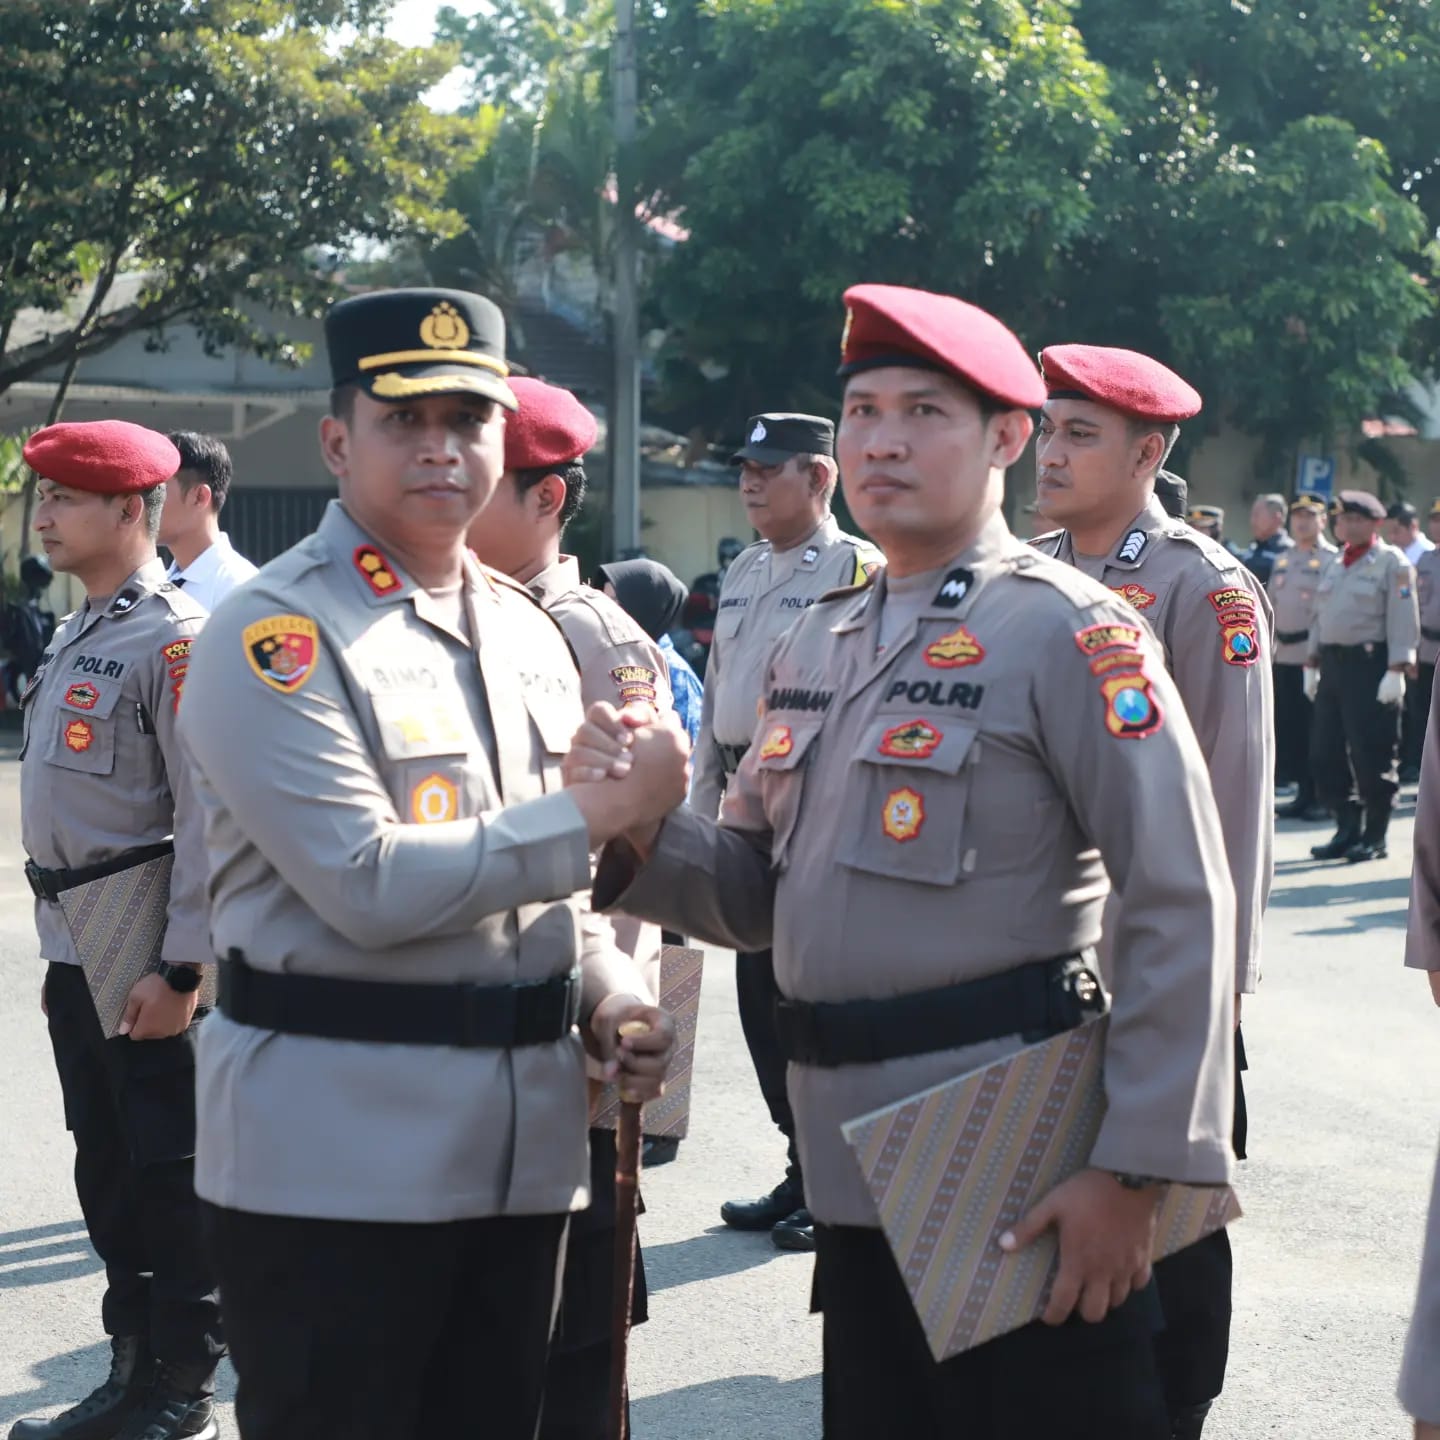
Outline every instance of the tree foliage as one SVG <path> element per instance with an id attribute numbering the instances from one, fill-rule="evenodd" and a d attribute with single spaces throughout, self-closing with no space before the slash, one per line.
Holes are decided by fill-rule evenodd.
<path id="1" fill-rule="evenodd" d="M 379 34 L 387 0 L 5 0 L 0 55 L 0 393 L 18 381 L 102 349 L 124 335 L 184 320 L 196 326 L 210 346 L 233 343 L 281 358 L 290 353 L 286 341 L 256 324 L 261 312 L 314 313 L 333 292 L 319 259 L 361 241 L 384 242 L 452 233 L 460 220 L 442 204 L 448 177 L 472 162 L 478 145 L 473 125 L 428 111 L 419 98 L 451 66 L 453 51 L 404 49 Z M 69 327 L 21 350 L 11 343 L 18 314 L 28 307 L 71 315 Z M 147 276 L 136 304 L 105 314 L 105 301 L 120 274 Z"/>

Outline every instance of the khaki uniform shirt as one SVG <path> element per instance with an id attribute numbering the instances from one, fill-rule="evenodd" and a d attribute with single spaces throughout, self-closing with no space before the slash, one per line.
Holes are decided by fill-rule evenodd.
<path id="1" fill-rule="evenodd" d="M 1420 633 L 1417 657 L 1420 663 L 1433 665 L 1440 657 L 1440 549 L 1431 549 L 1421 555 L 1415 565 L 1418 598 Z"/>
<path id="2" fill-rule="evenodd" d="M 1348 568 L 1338 554 L 1325 570 L 1318 586 L 1310 635 L 1310 662 L 1318 665 L 1322 645 L 1386 645 L 1389 666 L 1415 663 L 1419 633 L 1419 616 L 1414 571 L 1402 552 L 1377 538 L 1371 549 Z"/>
<path id="3" fill-rule="evenodd" d="M 523 589 L 468 560 L 461 594 L 469 634 L 457 629 L 457 616 L 406 577 L 334 501 L 316 532 L 269 565 L 215 610 L 187 687 L 180 728 L 195 763 L 210 862 L 211 928 L 219 954 L 238 948 L 257 969 L 376 981 L 508 984 L 562 976 L 581 965 L 586 1015 L 607 992 L 647 993 L 631 962 L 616 951 L 609 925 L 584 911 L 575 894 L 590 882 L 587 827 L 560 779 L 560 763 L 582 718 L 575 667 L 559 630 Z M 507 1050 L 365 1043 L 280 1034 L 238 1024 L 217 1012 L 207 1021 L 198 1054 L 196 1191 L 215 1204 L 264 1213 L 346 1220 L 436 1222 L 487 1215 L 566 1212 L 587 1202 L 586 1099 L 580 1038 Z"/>
<path id="4" fill-rule="evenodd" d="M 1160 643 L 1208 765 L 1236 896 L 1235 989 L 1243 994 L 1255 991 L 1259 980 L 1261 927 L 1273 875 L 1273 779 L 1274 757 L 1273 688 L 1269 660 L 1272 627 L 1269 602 L 1259 581 L 1220 544 L 1167 516 L 1155 499 L 1134 519 L 1110 556 L 1095 558 L 1077 555 L 1067 531 L 1053 532 L 1031 543 L 1083 571 L 1124 597 L 1149 624 Z"/>
<path id="5" fill-rule="evenodd" d="M 571 648 L 580 670 L 580 698 L 584 708 L 602 700 L 620 708 L 632 703 L 650 703 L 662 717 L 674 710 L 666 662 L 658 647 L 622 607 L 604 593 L 582 583 L 577 559 L 566 555 L 531 579 L 526 588 L 559 626 Z M 617 914 L 612 919 L 618 946 L 641 966 L 652 992 L 658 994 L 662 937 L 659 927 Z"/>
<path id="6" fill-rule="evenodd" d="M 157 559 L 136 570 L 110 599 L 89 600 L 59 625 L 22 699 L 24 722 L 21 774 L 21 839 L 27 854 L 43 868 L 79 868 L 115 859 L 125 851 L 175 838 L 175 856 L 162 958 L 174 964 L 213 961 L 206 928 L 205 871 L 200 822 L 176 730 L 176 711 L 186 678 L 192 641 L 204 624 L 205 610 L 166 581 L 164 565 Z M 35 909 L 42 958 L 78 965 L 79 961 L 59 904 L 38 898 Z"/>
<path id="7" fill-rule="evenodd" d="M 1230 1175 L 1233 894 L 1204 760 L 1154 640 L 1104 587 L 1027 549 L 996 515 L 971 548 L 934 576 L 934 598 L 877 654 L 887 580 L 808 609 L 778 645 L 768 668 L 766 708 L 716 824 L 685 808 L 667 818 L 652 857 L 637 873 L 625 847 L 607 847 L 597 876 L 596 904 L 617 903 L 708 941 L 754 952 L 773 944 L 780 992 L 810 1002 L 882 998 L 961 983 L 1096 945 L 1111 875 L 1124 895 L 1106 1065 L 1108 1112 L 1091 1160 L 1097 1166 L 1209 1184 Z M 875 1226 L 875 1209 L 841 1133 L 842 1123 L 1016 1051 L 1020 1036 L 867 1065 L 788 1067 L 810 1209 L 822 1223 Z"/>
<path id="8" fill-rule="evenodd" d="M 768 541 L 760 541 L 744 550 L 729 567 L 722 584 L 712 646 L 706 668 L 701 726 L 695 752 L 691 805 L 706 818 L 716 816 L 726 784 L 726 769 L 716 745 L 742 747 L 749 743 L 756 721 L 756 709 L 764 688 L 765 668 L 774 645 L 798 616 L 831 590 L 859 583 L 884 558 L 870 543 L 841 531 L 833 516 L 828 516 L 813 533 L 793 549 L 776 555 Z"/>
<path id="9" fill-rule="evenodd" d="M 1273 664 L 1300 666 L 1305 664 L 1309 648 L 1309 632 L 1318 585 L 1325 568 L 1338 551 L 1337 546 L 1320 536 L 1316 548 L 1308 549 L 1297 545 L 1276 557 L 1267 590 L 1273 609 L 1275 639 L 1273 653 Z"/>

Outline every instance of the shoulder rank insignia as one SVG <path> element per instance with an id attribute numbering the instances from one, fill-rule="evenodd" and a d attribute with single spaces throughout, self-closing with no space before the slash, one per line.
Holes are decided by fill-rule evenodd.
<path id="1" fill-rule="evenodd" d="M 393 593 L 399 588 L 400 582 L 393 569 L 377 547 L 365 543 L 355 549 L 353 558 L 357 571 L 374 594 L 382 597 Z"/>
<path id="2" fill-rule="evenodd" d="M 1140 559 L 1148 543 L 1148 535 L 1144 530 L 1136 529 L 1128 533 L 1117 552 L 1117 559 L 1125 563 L 1133 563 Z"/>
<path id="3" fill-rule="evenodd" d="M 299 615 L 279 615 L 268 617 L 245 628 L 242 639 L 247 661 L 254 672 L 266 685 L 283 693 L 293 693 L 303 686 L 313 673 L 318 649 L 318 629 L 313 620 Z"/>

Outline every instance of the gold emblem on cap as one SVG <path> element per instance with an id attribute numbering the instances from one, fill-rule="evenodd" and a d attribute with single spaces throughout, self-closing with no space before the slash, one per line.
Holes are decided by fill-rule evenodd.
<path id="1" fill-rule="evenodd" d="M 843 360 L 851 332 L 854 317 L 852 308 L 847 305 L 845 318 L 840 345 L 840 351 Z"/>
<path id="2" fill-rule="evenodd" d="M 439 302 L 421 323 L 419 331 L 420 339 L 426 346 L 436 349 L 463 349 L 468 345 L 470 337 L 468 326 L 453 305 L 448 302 Z"/>

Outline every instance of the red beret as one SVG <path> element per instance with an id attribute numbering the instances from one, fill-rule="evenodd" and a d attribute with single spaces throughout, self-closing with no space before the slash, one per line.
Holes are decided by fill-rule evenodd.
<path id="1" fill-rule="evenodd" d="M 850 288 L 843 294 L 847 309 L 840 373 L 843 377 L 892 364 L 914 364 L 952 374 L 989 398 L 1016 408 L 1038 408 L 1045 400 L 1045 387 L 1032 360 L 1014 333 L 987 311 L 954 297 L 904 287 L 864 283 Z"/>
<path id="2" fill-rule="evenodd" d="M 24 462 L 40 476 L 56 484 L 106 495 L 120 495 L 146 491 L 176 475 L 182 459 L 178 450 L 167 437 L 151 429 L 127 421 L 107 420 L 88 422 L 55 424 L 35 432 L 23 447 Z"/>
<path id="3" fill-rule="evenodd" d="M 1041 366 L 1050 396 L 1088 399 L 1147 421 L 1171 424 L 1194 417 L 1203 406 L 1200 394 L 1172 370 L 1146 355 L 1126 349 L 1073 344 L 1048 347 L 1041 354 Z"/>
<path id="4" fill-rule="evenodd" d="M 513 378 L 509 383 L 518 403 L 519 409 L 507 417 L 505 437 L 505 466 L 507 470 L 522 470 L 566 464 L 579 458 L 594 444 L 598 434 L 598 426 L 594 417 L 571 391 L 530 378 Z"/>

